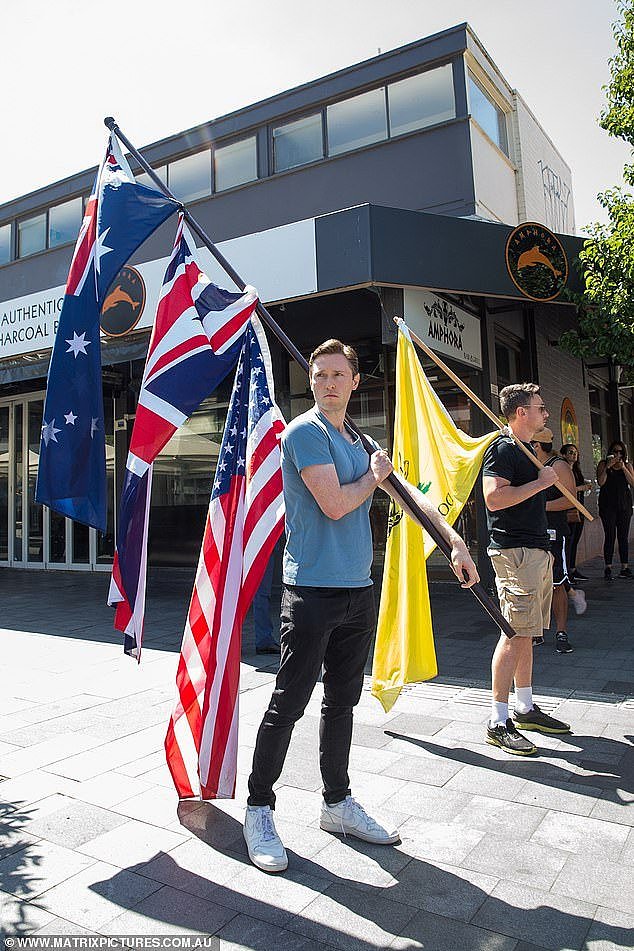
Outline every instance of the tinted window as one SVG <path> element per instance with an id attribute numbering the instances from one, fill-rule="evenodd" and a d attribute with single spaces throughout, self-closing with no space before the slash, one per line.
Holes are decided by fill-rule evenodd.
<path id="1" fill-rule="evenodd" d="M 49 208 L 49 247 L 76 241 L 82 219 L 82 198 L 78 197 L 67 202 Z"/>
<path id="2" fill-rule="evenodd" d="M 323 157 L 323 143 L 321 114 L 316 114 L 273 128 L 274 162 L 275 172 L 291 168 L 317 160 Z"/>
<path id="3" fill-rule="evenodd" d="M 0 264 L 5 264 L 11 260 L 11 224 L 7 224 L 0 227 Z"/>
<path id="4" fill-rule="evenodd" d="M 221 191 L 257 179 L 257 158 L 256 137 L 250 137 L 214 150 L 214 163 L 215 191 Z"/>
<path id="5" fill-rule="evenodd" d="M 157 188 L 156 184 L 151 179 L 147 173 L 143 172 L 136 175 L 136 180 L 142 184 L 153 188 Z M 167 186 L 167 165 L 157 167 L 153 170 L 160 180 Z"/>
<path id="6" fill-rule="evenodd" d="M 32 218 L 24 220 L 18 223 L 18 257 L 24 257 L 45 249 L 46 245 L 46 214 L 44 213 Z"/>
<path id="7" fill-rule="evenodd" d="M 498 146 L 508 156 L 508 142 L 506 128 L 506 118 L 504 113 L 493 101 L 478 82 L 469 74 L 468 82 L 469 90 L 470 111 L 472 116 L 486 133 Z"/>
<path id="8" fill-rule="evenodd" d="M 211 194 L 211 152 L 207 150 L 186 157 L 169 164 L 168 175 L 168 184 L 170 189 L 179 200 L 184 202 L 193 201 Z"/>
<path id="9" fill-rule="evenodd" d="M 385 139 L 387 135 L 387 119 L 384 87 L 341 102 L 336 103 L 327 107 L 328 150 L 329 155 L 335 155 Z"/>
<path id="10" fill-rule="evenodd" d="M 452 66 L 449 64 L 388 85 L 388 93 L 390 124 L 390 134 L 394 136 L 402 134 L 430 125 L 455 118 L 455 107 Z"/>

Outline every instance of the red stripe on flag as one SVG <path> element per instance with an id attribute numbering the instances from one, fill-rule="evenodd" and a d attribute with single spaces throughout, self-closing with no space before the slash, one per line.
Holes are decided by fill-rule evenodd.
<path id="1" fill-rule="evenodd" d="M 213 349 L 216 353 L 246 324 L 254 310 L 257 303 L 257 300 L 251 304 L 237 314 L 217 331 L 211 335 L 210 342 Z"/>

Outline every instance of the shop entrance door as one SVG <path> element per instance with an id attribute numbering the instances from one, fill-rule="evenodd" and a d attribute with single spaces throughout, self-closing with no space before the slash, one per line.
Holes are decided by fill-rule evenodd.
<path id="1" fill-rule="evenodd" d="M 112 529 L 105 535 L 55 513 L 35 502 L 35 492 L 39 456 L 44 394 L 37 393 L 0 403 L 0 564 L 26 568 L 48 568 L 86 570 L 109 570 L 112 562 Z M 114 451 L 113 440 L 107 440 L 108 491 L 113 496 Z M 113 504 L 110 498 L 108 518 L 112 518 Z"/>

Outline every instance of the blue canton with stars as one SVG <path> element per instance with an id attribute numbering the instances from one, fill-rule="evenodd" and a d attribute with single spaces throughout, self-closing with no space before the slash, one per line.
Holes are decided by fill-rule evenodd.
<path id="1" fill-rule="evenodd" d="M 49 371 L 42 429 L 36 500 L 61 514 L 105 532 L 107 515 L 106 457 L 100 345 L 100 310 L 110 286 L 129 257 L 178 206 L 154 189 L 136 182 L 115 140 L 111 139 L 104 163 L 97 177 L 75 251 L 61 312 Z M 83 281 L 75 281 L 78 270 L 85 275 Z"/>
<path id="2" fill-rule="evenodd" d="M 245 476 L 247 469 L 247 436 L 255 427 L 260 419 L 271 407 L 272 403 L 259 341 L 250 322 L 246 331 L 237 369 L 212 491 L 212 500 L 227 493 L 233 476 Z"/>

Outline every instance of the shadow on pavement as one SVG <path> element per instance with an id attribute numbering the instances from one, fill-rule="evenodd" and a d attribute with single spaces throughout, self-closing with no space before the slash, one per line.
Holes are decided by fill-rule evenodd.
<path id="1" fill-rule="evenodd" d="M 462 876 L 391 847 L 374 846 L 347 838 L 342 846 L 349 848 L 349 877 L 345 877 L 289 849 L 289 867 L 282 880 L 310 886 L 315 896 L 295 915 L 275 899 L 280 877 L 252 871 L 258 876 L 248 893 L 232 889 L 230 880 L 214 887 L 214 868 L 222 854 L 250 869 L 239 821 L 208 803 L 199 809 L 181 816 L 181 823 L 209 847 L 209 879 L 181 867 L 169 853 L 159 853 L 148 863 L 130 867 L 124 871 L 148 876 L 151 866 L 153 879 L 208 900 L 211 920 L 217 903 L 240 914 L 240 931 L 231 937 L 242 947 L 260 950 L 278 946 L 304 947 L 288 939 L 300 935 L 326 946 L 349 951 L 386 946 L 399 934 L 399 948 L 480 949 L 513 949 L 516 938 L 546 949 L 581 948 L 587 936 L 598 942 L 611 942 L 610 948 L 630 948 L 631 930 L 558 908 L 556 904 L 575 904 L 552 895 L 552 902 L 525 908 L 495 896 Z M 386 886 L 355 883 L 355 865 L 372 863 L 385 873 Z M 161 910 L 155 900 L 150 918 L 183 927 L 177 908 Z M 112 877 L 91 886 L 101 895 L 119 894 Z M 272 931 L 275 924 L 278 939 L 271 945 Z M 231 927 L 231 922 L 220 929 L 221 938 Z M 258 925 L 247 926 L 250 919 L 258 919 Z M 195 930 L 206 931 L 202 920 Z M 532 892 L 533 896 L 546 896 L 546 892 Z"/>

